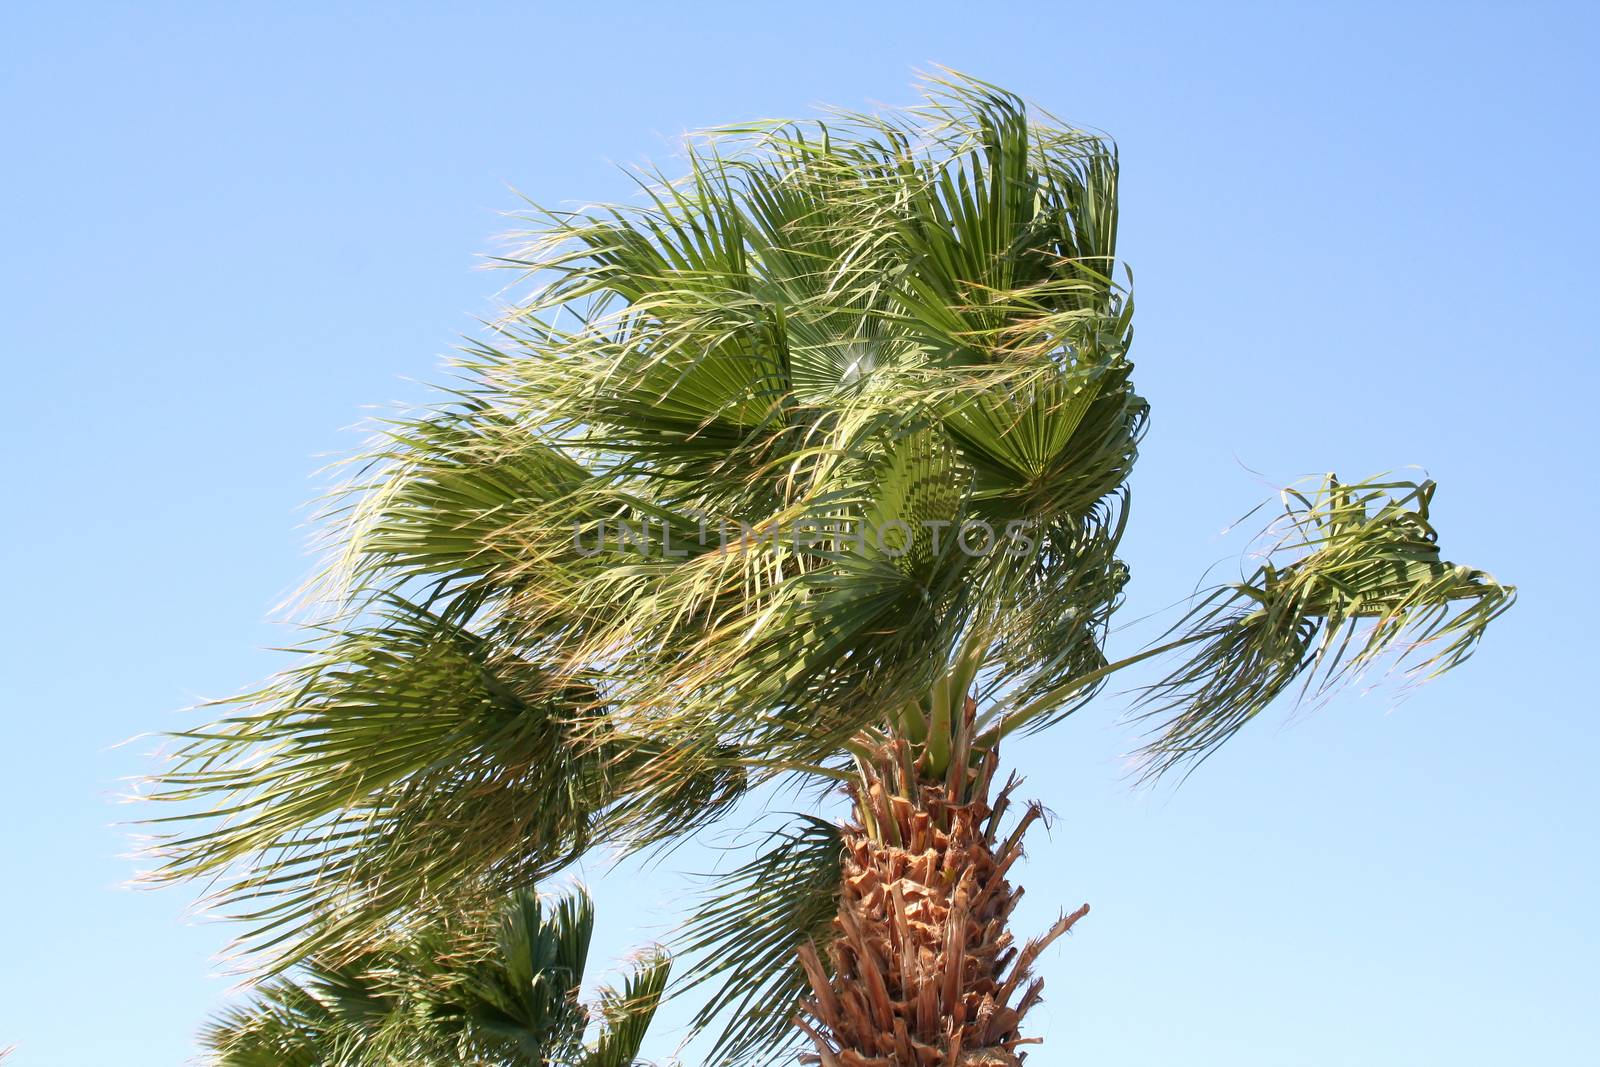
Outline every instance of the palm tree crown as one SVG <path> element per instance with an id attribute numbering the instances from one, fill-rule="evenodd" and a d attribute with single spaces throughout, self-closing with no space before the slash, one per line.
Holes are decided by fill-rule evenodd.
<path id="1" fill-rule="evenodd" d="M 823 1063 L 1016 1062 L 1034 952 L 1008 949 L 1006 873 L 1022 838 L 1000 820 L 1029 810 L 994 788 L 1001 739 L 1048 726 L 1085 704 L 1115 671 L 1157 655 L 1173 664 L 1144 699 L 1153 726 L 1143 765 L 1153 774 L 1206 755 L 1286 690 L 1315 693 L 1395 653 L 1426 674 L 1461 662 L 1513 591 L 1441 557 L 1427 516 L 1432 484 L 1335 481 L 1289 495 L 1271 555 L 1250 578 L 1205 594 L 1162 644 L 1112 660 L 1107 627 L 1130 575 L 1117 554 L 1147 405 L 1131 385 L 1131 295 L 1117 280 L 1117 152 L 1102 136 L 1068 128 L 984 82 L 952 76 L 927 83 L 923 105 L 900 113 L 722 128 L 692 143 L 684 178 L 645 180 L 643 204 L 535 214 L 523 249 L 502 262 L 526 273 L 532 293 L 461 358 L 462 384 L 439 409 L 391 425 L 332 510 L 333 563 L 320 586 L 335 607 L 315 625 L 298 666 L 182 738 L 159 795 L 185 806 L 161 845 L 162 877 L 218 879 L 221 902 L 249 915 L 248 943 L 273 963 L 343 956 L 446 901 L 489 896 L 549 876 L 589 850 L 655 848 L 719 821 L 753 788 L 785 776 L 851 791 L 850 821 L 802 821 L 714 889 L 685 940 L 700 952 L 684 979 L 721 985 L 701 1024 L 726 1021 L 717 1055 L 729 1061 L 785 1049 L 797 1004 Z M 905 874 L 923 852 L 951 858 L 950 877 Z M 917 941 L 937 940 L 928 968 L 915 964 Z"/>
<path id="2" fill-rule="evenodd" d="M 444 1067 L 632 1067 L 666 984 L 669 960 L 658 952 L 644 957 L 619 991 L 604 987 L 596 1010 L 578 1002 L 594 920 L 592 903 L 581 890 L 547 903 L 531 890 L 520 890 L 486 908 L 456 910 L 341 959 L 313 958 L 300 964 L 297 976 L 263 983 L 251 1002 L 223 1013 L 203 1033 L 203 1043 L 219 1067 Z M 589 1044 L 583 1040 L 594 1016 L 601 1020 L 597 1038 Z"/>

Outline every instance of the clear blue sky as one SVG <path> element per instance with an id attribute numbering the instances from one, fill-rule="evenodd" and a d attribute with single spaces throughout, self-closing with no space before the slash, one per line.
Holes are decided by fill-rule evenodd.
<path id="1" fill-rule="evenodd" d="M 1465 1066 L 1590 1063 L 1600 1039 L 1593 661 L 1596 389 L 1596 17 L 1587 4 L 1338 4 L 1317 15 L 1279 5 L 912 3 L 860 14 L 853 5 L 384 4 L 267 5 L 74 3 L 12 6 L 1 47 L 0 350 L 5 360 L 4 744 L 0 746 L 0 1045 L 18 1041 L 17 1067 L 169 1067 L 190 1055 L 193 1029 L 229 989 L 211 961 L 227 931 L 185 920 L 185 894 L 131 892 L 119 779 L 152 767 L 134 734 L 188 723 L 178 708 L 236 690 L 274 668 L 286 632 L 261 620 L 308 567 L 299 505 L 316 492 L 317 455 L 351 448 L 364 404 L 412 400 L 505 279 L 474 269 L 517 203 L 510 186 L 551 204 L 628 195 L 619 162 L 669 159 L 685 127 L 911 98 L 912 68 L 938 61 L 1004 84 L 1122 143 L 1125 253 L 1138 279 L 1138 382 L 1155 415 L 1136 479 L 1129 619 L 1169 604 L 1239 546 L 1218 532 L 1277 483 L 1330 468 L 1352 477 L 1419 463 L 1442 483 L 1436 509 L 1446 553 L 1520 584 L 1523 598 L 1467 668 L 1402 702 L 1355 693 L 1289 725 L 1260 721 L 1178 791 L 1133 792 L 1117 755 L 1131 747 L 1114 698 L 1010 754 L 1060 820 L 1033 847 L 1024 929 L 1086 899 L 1095 913 L 1045 959 L 1048 1006 L 1032 1018 L 1051 1043 L 1036 1062 L 1202 1067 Z M 654 908 L 685 889 L 672 871 L 594 870 L 608 955 L 667 923 Z M 680 1011 L 662 1019 L 654 1051 L 671 1049 Z M 675 866 L 706 867 L 712 855 L 691 850 Z"/>

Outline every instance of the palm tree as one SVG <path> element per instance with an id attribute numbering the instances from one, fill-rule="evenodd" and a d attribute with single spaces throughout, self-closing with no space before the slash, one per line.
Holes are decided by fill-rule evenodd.
<path id="1" fill-rule="evenodd" d="M 1116 280 L 1117 153 L 1103 137 L 1065 126 L 991 85 L 953 75 L 927 82 L 923 104 L 900 113 L 727 127 L 692 142 L 684 178 L 647 175 L 642 205 L 532 213 L 524 247 L 501 262 L 525 274 L 530 293 L 460 358 L 460 384 L 436 410 L 390 424 L 329 511 L 333 561 L 318 587 L 325 610 L 293 670 L 180 739 L 157 795 L 182 806 L 160 847 L 162 879 L 214 879 L 219 903 L 249 917 L 244 943 L 274 968 L 305 957 L 342 959 L 410 915 L 546 878 L 591 850 L 656 851 L 727 818 L 751 792 L 779 783 L 810 786 L 819 806 L 712 888 L 686 928 L 684 987 L 715 986 L 698 1026 L 720 1026 L 713 1061 L 753 1062 L 805 1046 L 826 1067 L 1019 1064 L 1039 953 L 1083 916 L 1083 906 L 1018 948 L 1007 923 L 1020 891 L 1010 883 L 1027 829 L 1041 816 L 1000 773 L 1003 741 L 1062 721 L 1123 669 L 1159 656 L 1169 665 L 1138 705 L 1151 730 L 1139 764 L 1149 777 L 1202 759 L 1288 690 L 1313 698 L 1359 672 L 1395 662 L 1428 676 L 1462 662 L 1514 591 L 1441 556 L 1429 518 L 1432 483 L 1334 480 L 1292 491 L 1255 573 L 1205 593 L 1159 644 L 1112 659 L 1108 627 L 1129 575 L 1118 554 L 1147 406 L 1132 386 L 1130 293 Z M 826 797 L 843 793 L 849 811 L 830 819 Z"/>
<path id="2" fill-rule="evenodd" d="M 260 986 L 251 1002 L 225 1012 L 203 1032 L 202 1041 L 216 1067 L 445 1067 L 632 1067 L 666 984 L 670 961 L 661 953 L 644 957 L 619 991 L 604 989 L 594 1010 L 578 1002 L 595 915 L 589 897 L 579 890 L 547 905 L 536 892 L 523 889 L 478 915 L 451 913 L 339 960 L 313 957 L 299 965 L 297 977 L 279 977 Z M 600 1023 L 597 1039 L 587 1045 L 583 1039 L 593 1017 Z"/>

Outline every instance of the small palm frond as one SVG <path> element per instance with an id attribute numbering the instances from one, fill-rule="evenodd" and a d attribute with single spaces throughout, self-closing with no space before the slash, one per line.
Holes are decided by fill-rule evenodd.
<path id="1" fill-rule="evenodd" d="M 722 1030 L 706 1061 L 713 1065 L 773 1062 L 801 1036 L 791 1025 L 799 1000 L 809 987 L 796 950 L 809 941 L 823 948 L 828 943 L 840 886 L 842 840 L 838 826 L 806 815 L 801 823 L 772 835 L 769 845 L 758 857 L 718 878 L 686 925 L 679 955 L 692 960 L 682 980 L 682 991 L 716 983 L 716 990 L 691 1023 L 697 1032 L 720 1022 Z"/>
<path id="2" fill-rule="evenodd" d="M 587 1023 L 587 1013 L 577 1004 L 577 993 L 582 983 L 595 916 L 588 894 L 575 893 L 555 901 L 553 908 L 533 890 L 519 890 L 503 903 L 488 943 L 474 952 L 453 995 L 477 1043 L 513 1050 L 523 1063 L 542 1065 L 557 1051 L 577 1047 Z"/>
<path id="3" fill-rule="evenodd" d="M 1219 588 L 1204 598 L 1176 628 L 1176 645 L 1196 645 L 1193 653 L 1147 692 L 1145 715 L 1164 719 L 1147 750 L 1149 775 L 1156 775 L 1186 760 L 1203 758 L 1298 681 L 1302 699 L 1324 696 L 1340 683 L 1392 658 L 1413 680 L 1432 678 L 1468 659 L 1490 623 L 1513 603 L 1516 589 L 1498 583 L 1487 573 L 1443 560 L 1428 513 L 1435 483 L 1373 480 L 1345 485 L 1330 475 L 1317 490 L 1285 492 L 1286 513 L 1267 559 L 1247 581 Z"/>
<path id="4" fill-rule="evenodd" d="M 289 976 L 263 982 L 250 1002 L 222 1013 L 202 1034 L 202 1044 L 217 1067 L 390 1067 L 401 1064 L 519 1067 L 630 1067 L 664 988 L 669 961 L 663 953 L 652 952 L 619 993 L 603 991 L 597 1011 L 604 1021 L 598 1046 L 591 1049 L 582 1041 L 593 1012 L 578 1001 L 595 916 L 587 894 L 580 891 L 547 900 L 530 890 L 518 890 L 489 907 L 448 913 L 402 936 L 394 936 L 359 959 L 334 965 L 312 958 Z"/>
<path id="5" fill-rule="evenodd" d="M 225 1010 L 202 1030 L 199 1041 L 216 1067 L 346 1067 L 376 1062 L 367 1056 L 373 1035 L 381 1031 L 400 1004 L 368 971 L 388 963 L 380 953 L 337 967 L 310 960 L 295 976 L 272 979 L 258 986 L 251 1002 Z"/>
<path id="6" fill-rule="evenodd" d="M 665 993 L 671 967 L 671 958 L 661 951 L 652 951 L 642 957 L 626 977 L 620 990 L 602 986 L 598 1007 L 603 1023 L 599 1036 L 583 1058 L 580 1067 L 634 1067 L 647 1030 Z"/>

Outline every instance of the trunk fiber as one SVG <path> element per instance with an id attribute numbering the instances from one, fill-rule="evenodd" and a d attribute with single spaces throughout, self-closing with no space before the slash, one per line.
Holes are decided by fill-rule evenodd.
<path id="1" fill-rule="evenodd" d="M 1021 1020 L 1041 996 L 1042 980 L 1031 975 L 1039 954 L 1090 910 L 1085 904 L 1018 951 L 1007 923 L 1023 892 L 1005 878 L 1022 851 L 1022 836 L 1042 811 L 1032 804 L 1003 839 L 1000 824 L 1018 780 L 1013 777 L 991 807 L 987 796 L 997 757 L 989 752 L 959 784 L 928 784 L 913 765 L 903 740 L 872 766 L 862 765 L 864 788 L 852 788 L 855 822 L 845 827 L 841 896 L 825 958 L 809 942 L 799 950 L 812 991 L 797 1022 L 815 1046 L 801 1061 L 826 1067 L 1019 1067 L 1026 1055 L 1020 1048 L 1037 1040 L 1020 1035 Z"/>

